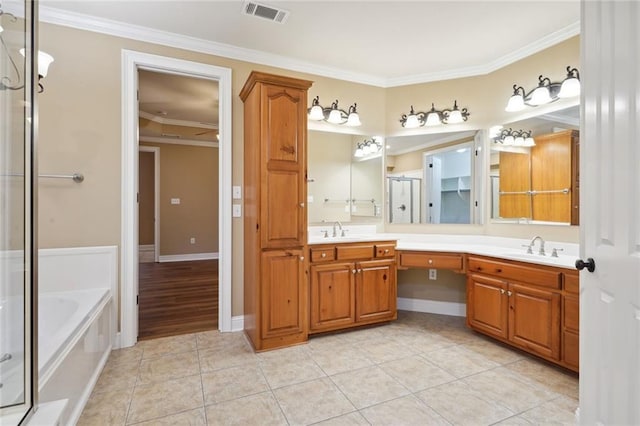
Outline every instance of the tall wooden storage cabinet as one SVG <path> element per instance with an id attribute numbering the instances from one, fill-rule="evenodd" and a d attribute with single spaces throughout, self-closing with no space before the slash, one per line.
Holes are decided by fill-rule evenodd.
<path id="1" fill-rule="evenodd" d="M 312 82 L 253 71 L 239 94 L 244 103 L 244 329 L 255 349 L 259 351 L 306 341 L 308 333 L 308 288 L 304 254 L 307 233 L 306 184 L 307 94 Z"/>

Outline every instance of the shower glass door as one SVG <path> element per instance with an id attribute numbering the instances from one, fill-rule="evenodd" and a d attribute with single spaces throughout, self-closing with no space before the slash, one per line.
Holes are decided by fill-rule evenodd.
<path id="1" fill-rule="evenodd" d="M 0 425 L 18 424 L 29 415 L 34 405 L 32 366 L 36 364 L 34 356 L 32 319 L 34 283 L 33 276 L 35 267 L 32 262 L 33 244 L 33 197 L 32 172 L 33 168 L 32 111 L 34 100 L 32 95 L 31 58 L 35 3 L 15 0 L 0 2 L 0 74 L 1 78 L 0 85 Z M 25 49 L 25 55 L 20 54 L 20 49 Z"/>

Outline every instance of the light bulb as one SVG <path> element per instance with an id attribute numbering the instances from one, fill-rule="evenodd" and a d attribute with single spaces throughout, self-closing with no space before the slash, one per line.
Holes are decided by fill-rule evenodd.
<path id="1" fill-rule="evenodd" d="M 447 118 L 447 124 L 458 124 L 463 122 L 464 121 L 460 110 L 456 109 L 453 109 L 449 114 Z"/>
<path id="2" fill-rule="evenodd" d="M 330 123 L 335 124 L 339 124 L 342 122 L 342 118 L 341 113 L 338 109 L 332 109 L 327 120 Z"/>
<path id="3" fill-rule="evenodd" d="M 420 126 L 418 118 L 416 114 L 411 114 L 406 117 L 405 127 L 408 128 L 416 128 Z"/>
<path id="4" fill-rule="evenodd" d="M 511 96 L 505 109 L 505 111 L 510 112 L 514 112 L 523 110 L 525 107 L 524 99 L 522 95 L 518 93 Z"/>
<path id="5" fill-rule="evenodd" d="M 564 80 L 561 86 L 560 92 L 558 94 L 558 98 L 567 98 L 572 97 L 579 96 L 581 91 L 581 87 L 580 80 L 574 77 L 569 77 Z"/>
<path id="6" fill-rule="evenodd" d="M 348 117 L 346 124 L 348 126 L 360 126 L 361 122 L 359 118 L 359 114 L 356 112 L 351 112 Z"/>
<path id="7" fill-rule="evenodd" d="M 309 115 L 309 119 L 318 121 L 324 119 L 324 115 L 322 107 L 319 105 L 314 105 L 310 110 Z"/>
<path id="8" fill-rule="evenodd" d="M 549 91 L 548 87 L 544 86 L 538 86 L 533 92 L 530 99 L 529 103 L 535 106 L 542 105 L 548 103 L 552 101 Z"/>
<path id="9" fill-rule="evenodd" d="M 435 126 L 441 124 L 440 117 L 438 113 L 436 112 L 430 112 L 427 116 L 425 125 L 428 126 Z"/>

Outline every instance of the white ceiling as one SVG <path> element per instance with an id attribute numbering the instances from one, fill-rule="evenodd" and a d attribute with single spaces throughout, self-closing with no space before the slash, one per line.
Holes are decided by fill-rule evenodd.
<path id="1" fill-rule="evenodd" d="M 478 0 L 420 1 L 267 1 L 261 3 L 289 10 L 290 15 L 284 25 L 242 14 L 243 1 L 93 0 L 41 0 L 41 19 L 62 24 L 94 19 L 93 28 L 105 32 L 118 32 L 119 22 L 203 40 L 215 51 L 227 52 L 230 57 L 251 59 L 255 62 L 383 86 L 390 86 L 486 73 L 577 34 L 580 9 L 580 0 L 560 0 L 542 1 L 520 0 L 485 1 Z M 182 37 L 183 41 L 191 43 L 196 41 Z"/>

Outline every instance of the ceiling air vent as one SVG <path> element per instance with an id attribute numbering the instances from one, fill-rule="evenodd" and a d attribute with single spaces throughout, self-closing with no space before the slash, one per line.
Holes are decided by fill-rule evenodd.
<path id="1" fill-rule="evenodd" d="M 249 2 L 245 2 L 243 9 L 243 13 L 247 15 L 255 16 L 273 21 L 281 24 L 285 23 L 289 15 L 289 11 L 282 9 L 277 8 L 252 1 L 247 1 Z"/>

